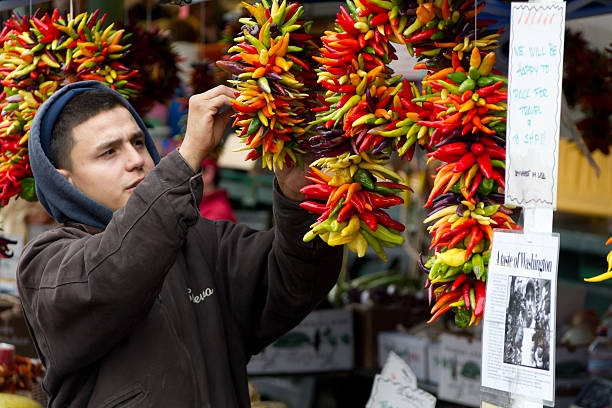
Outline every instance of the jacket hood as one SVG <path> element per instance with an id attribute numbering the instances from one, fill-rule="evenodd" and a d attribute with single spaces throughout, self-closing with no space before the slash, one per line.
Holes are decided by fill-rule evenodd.
<path id="1" fill-rule="evenodd" d="M 90 198 L 69 183 L 67 179 L 60 174 L 50 161 L 49 156 L 50 139 L 54 124 L 66 104 L 75 96 L 83 92 L 96 89 L 105 90 L 123 97 L 117 92 L 97 81 L 84 81 L 67 85 L 59 90 L 40 106 L 33 120 L 28 141 L 29 157 L 30 163 L 35 180 L 36 192 L 38 199 L 50 215 L 58 222 L 74 221 L 99 228 L 105 228 L 113 216 L 113 211 L 109 208 Z M 155 164 L 159 162 L 160 158 L 152 139 L 141 119 L 130 104 L 126 103 L 128 109 L 145 135 L 145 144 Z"/>

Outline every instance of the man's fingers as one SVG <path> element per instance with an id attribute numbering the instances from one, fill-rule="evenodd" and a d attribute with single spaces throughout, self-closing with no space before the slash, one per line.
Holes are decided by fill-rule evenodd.
<path id="1" fill-rule="evenodd" d="M 196 100 L 192 101 L 190 98 L 190 109 L 195 108 L 194 111 L 202 110 L 210 110 L 214 114 L 219 113 L 223 106 L 231 106 L 231 98 L 226 95 L 222 94 L 211 99 L 205 100 Z"/>
<path id="2" fill-rule="evenodd" d="M 194 95 L 197 99 L 206 99 L 210 100 L 220 95 L 224 95 L 230 98 L 234 98 L 234 89 L 224 85 L 220 85 L 207 91 L 201 94 Z"/>

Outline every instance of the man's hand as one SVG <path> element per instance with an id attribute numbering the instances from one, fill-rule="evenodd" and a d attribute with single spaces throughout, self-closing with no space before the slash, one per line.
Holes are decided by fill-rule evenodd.
<path id="1" fill-rule="evenodd" d="M 222 138 L 225 129 L 229 123 L 233 112 L 232 108 L 226 108 L 222 110 L 225 107 L 231 107 L 231 100 L 234 96 L 233 90 L 226 86 L 220 85 L 204 93 L 192 96 L 189 100 L 189 108 L 186 132 L 184 140 L 179 150 L 180 153 L 188 164 L 196 171 L 199 169 L 203 160 L 208 154 L 212 150 L 218 145 Z"/>
<path id="2" fill-rule="evenodd" d="M 281 171 L 278 167 L 275 173 L 279 186 L 285 197 L 291 200 L 298 202 L 305 201 L 305 196 L 298 191 L 306 185 L 311 183 L 304 178 L 309 165 L 313 161 L 313 157 L 311 154 L 303 155 L 304 169 L 303 171 L 299 166 L 295 165 L 289 168 L 284 167 Z"/>

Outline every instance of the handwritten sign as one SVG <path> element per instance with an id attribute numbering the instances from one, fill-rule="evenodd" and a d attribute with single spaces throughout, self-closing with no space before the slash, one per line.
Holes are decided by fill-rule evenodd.
<path id="1" fill-rule="evenodd" d="M 366 408 L 435 408 L 436 398 L 432 395 L 422 390 L 417 388 L 417 380 L 416 376 L 408 364 L 395 353 L 390 352 L 380 375 L 375 376 L 373 387 Z"/>
<path id="2" fill-rule="evenodd" d="M 365 408 L 435 408 L 436 398 L 432 395 L 418 388 L 413 388 L 409 385 L 402 384 L 394 381 L 390 378 L 386 378 L 380 375 L 376 375 L 374 381 L 372 393 L 368 402 Z"/>
<path id="3" fill-rule="evenodd" d="M 511 16 L 508 100 L 506 184 L 506 203 L 531 208 L 556 208 L 560 114 L 565 12 L 565 2 L 542 2 L 540 3 L 512 3 Z"/>

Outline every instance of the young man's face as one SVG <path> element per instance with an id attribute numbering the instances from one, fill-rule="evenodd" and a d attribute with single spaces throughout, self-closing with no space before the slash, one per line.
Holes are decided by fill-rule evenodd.
<path id="1" fill-rule="evenodd" d="M 95 116 L 73 128 L 74 145 L 70 155 L 72 166 L 71 170 L 57 169 L 72 184 L 89 197 L 115 211 L 124 206 L 136 185 L 141 182 L 147 173 L 154 167 L 154 163 L 145 145 L 145 138 L 143 133 L 129 111 L 123 107 L 117 107 L 111 110 L 103 112 Z"/>

